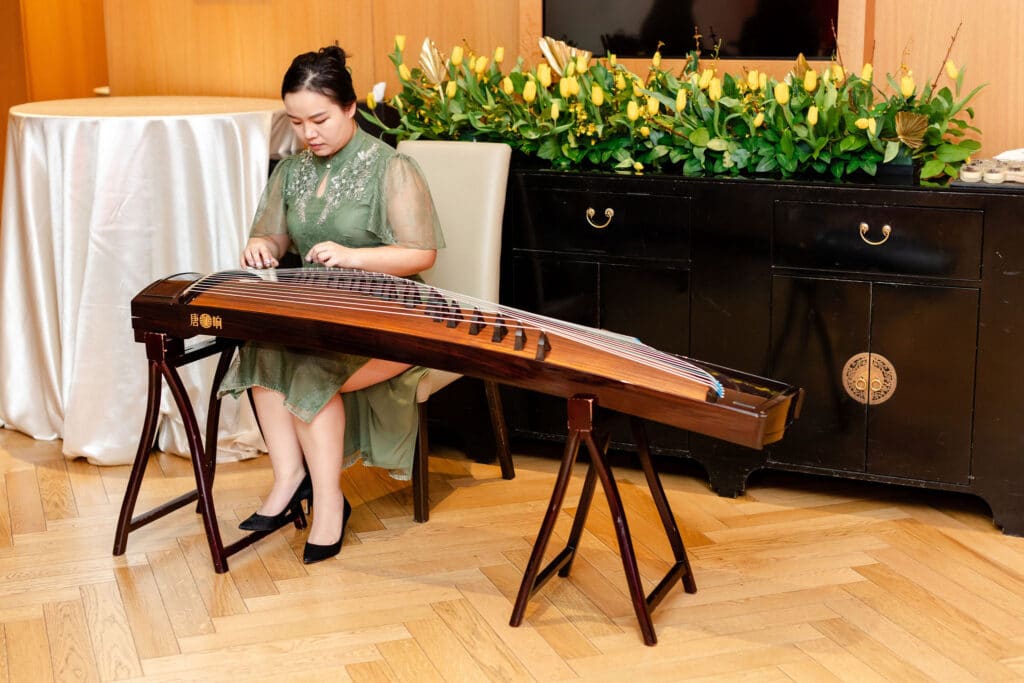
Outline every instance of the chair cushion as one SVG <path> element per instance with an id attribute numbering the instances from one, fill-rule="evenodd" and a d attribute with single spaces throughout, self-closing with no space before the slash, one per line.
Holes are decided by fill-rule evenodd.
<path id="1" fill-rule="evenodd" d="M 424 403 L 434 393 L 463 376 L 461 374 L 434 369 L 430 369 L 421 379 L 417 387 L 416 398 L 416 403 Z"/>

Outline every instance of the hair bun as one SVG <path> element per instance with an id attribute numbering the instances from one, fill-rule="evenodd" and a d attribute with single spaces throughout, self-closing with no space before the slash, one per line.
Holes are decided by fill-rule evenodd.
<path id="1" fill-rule="evenodd" d="M 344 50 L 337 45 L 331 45 L 320 48 L 319 53 L 329 58 L 337 60 L 342 68 L 345 66 L 347 56 Z"/>

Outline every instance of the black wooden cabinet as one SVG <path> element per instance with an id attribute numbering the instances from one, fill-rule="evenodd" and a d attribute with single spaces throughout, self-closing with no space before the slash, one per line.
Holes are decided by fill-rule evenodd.
<path id="1" fill-rule="evenodd" d="M 996 522 L 1009 533 L 1024 534 L 1024 402 L 1017 397 L 1024 375 L 1018 355 L 1024 341 L 1024 194 L 1006 189 L 967 190 L 875 185 L 642 177 L 515 170 L 510 179 L 503 258 L 502 299 L 507 305 L 634 336 L 656 347 L 801 386 L 807 391 L 802 415 L 783 440 L 760 452 L 651 424 L 653 449 L 664 457 L 690 457 L 703 465 L 715 490 L 727 496 L 741 493 L 750 472 L 765 467 L 973 493 L 990 503 Z M 524 391 L 508 389 L 504 396 L 511 428 L 520 437 L 558 439 L 565 436 L 564 402 Z M 624 420 L 611 419 L 613 442 L 629 446 Z"/>

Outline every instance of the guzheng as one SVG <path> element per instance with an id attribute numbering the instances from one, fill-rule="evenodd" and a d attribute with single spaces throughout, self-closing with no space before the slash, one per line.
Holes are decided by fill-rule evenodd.
<path id="1" fill-rule="evenodd" d="M 132 322 L 137 341 L 154 332 L 185 340 L 203 334 L 243 341 L 253 340 L 316 350 L 341 351 L 440 369 L 568 398 L 592 394 L 603 407 L 755 448 L 778 440 L 798 411 L 801 391 L 788 385 L 658 351 L 633 339 L 476 299 L 403 278 L 347 269 L 279 269 L 264 271 L 229 271 L 203 276 L 189 272 L 156 281 L 131 300 Z"/>

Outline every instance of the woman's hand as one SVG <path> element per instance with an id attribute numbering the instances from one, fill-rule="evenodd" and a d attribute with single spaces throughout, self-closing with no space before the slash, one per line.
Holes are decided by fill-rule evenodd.
<path id="1" fill-rule="evenodd" d="M 325 241 L 313 245 L 304 258 L 307 262 L 320 264 L 327 267 L 338 267 L 359 268 L 357 255 L 358 249 L 349 248 L 332 241 Z"/>
<path id="2" fill-rule="evenodd" d="M 278 264 L 278 260 L 276 256 L 276 249 L 277 245 L 271 240 L 265 237 L 252 237 L 248 241 L 242 253 L 241 260 L 241 264 L 243 268 L 276 268 Z"/>

